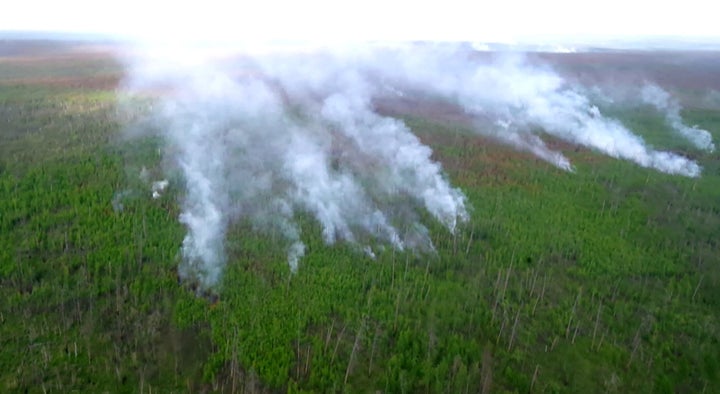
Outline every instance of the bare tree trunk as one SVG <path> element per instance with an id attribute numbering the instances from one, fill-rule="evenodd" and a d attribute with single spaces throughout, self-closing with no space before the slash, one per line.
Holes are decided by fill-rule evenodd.
<path id="1" fill-rule="evenodd" d="M 491 392 L 492 382 L 492 362 L 493 364 L 492 356 L 488 347 L 486 347 L 484 351 L 482 356 L 481 379 L 481 394 L 487 394 Z"/>
<path id="2" fill-rule="evenodd" d="M 344 384 L 347 384 L 348 377 L 352 370 L 355 362 L 356 354 L 359 350 L 360 344 L 364 329 L 365 323 L 364 320 L 362 324 L 356 335 L 354 343 L 350 357 L 348 363 L 344 379 Z"/>

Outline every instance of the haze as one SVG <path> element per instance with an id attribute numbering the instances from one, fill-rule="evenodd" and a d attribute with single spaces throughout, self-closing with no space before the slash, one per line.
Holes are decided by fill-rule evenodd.
<path id="1" fill-rule="evenodd" d="M 0 18 L 0 31 L 41 31 L 106 34 L 136 39 L 183 40 L 221 40 L 244 41 L 293 40 L 331 42 L 362 40 L 453 40 L 515 43 L 542 40 L 597 40 L 601 38 L 634 37 L 720 38 L 720 28 L 706 2 L 698 0 L 665 2 L 638 1 L 634 2 L 615 0 L 593 3 L 574 2 L 558 0 L 531 2 L 513 0 L 484 5 L 456 0 L 439 2 L 421 1 L 402 1 L 392 2 L 375 0 L 346 2 L 319 0 L 295 1 L 273 0 L 242 4 L 216 0 L 193 2 L 133 0 L 111 3 L 82 0 L 55 1 L 45 0 L 30 0 L 6 4 Z"/>

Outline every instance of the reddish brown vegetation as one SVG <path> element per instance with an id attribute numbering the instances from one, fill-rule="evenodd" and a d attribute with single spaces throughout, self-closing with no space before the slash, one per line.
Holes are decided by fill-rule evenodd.
<path id="1" fill-rule="evenodd" d="M 630 51 L 611 52 L 559 53 L 544 53 L 531 56 L 549 63 L 561 70 L 573 75 L 575 79 L 586 84 L 641 85 L 646 82 L 652 82 L 671 89 L 683 89 L 702 90 L 711 89 L 720 90 L 720 57 L 717 52 L 708 51 L 702 52 L 696 52 Z"/>

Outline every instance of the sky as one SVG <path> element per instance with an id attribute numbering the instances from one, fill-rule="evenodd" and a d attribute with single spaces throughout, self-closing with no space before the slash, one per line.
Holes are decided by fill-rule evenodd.
<path id="1" fill-rule="evenodd" d="M 540 37 L 636 37 L 640 36 L 697 37 L 720 37 L 720 23 L 715 23 L 716 13 L 710 1 L 696 0 L 673 1 L 607 0 L 593 2 L 552 0 L 538 1 L 503 0 L 486 2 L 462 0 L 407 1 L 377 0 L 296 0 L 219 1 L 145 0 L 104 1 L 90 0 L 9 0 L 0 14 L 0 31 L 43 31 L 110 34 L 136 38 L 250 41 L 277 40 L 339 41 L 378 40 L 451 40 L 497 42 L 525 41 Z"/>

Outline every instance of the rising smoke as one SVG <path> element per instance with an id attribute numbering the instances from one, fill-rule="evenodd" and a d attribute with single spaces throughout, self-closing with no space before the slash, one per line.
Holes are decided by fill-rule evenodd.
<path id="1" fill-rule="evenodd" d="M 680 113 L 682 109 L 677 100 L 673 99 L 668 92 L 656 85 L 652 84 L 646 84 L 642 90 L 641 97 L 644 102 L 653 106 L 659 111 L 665 114 L 666 123 L 675 131 L 692 143 L 696 148 L 712 152 L 716 149 L 711 135 L 707 130 L 700 129 L 696 126 L 688 126 L 683 123 Z"/>
<path id="2" fill-rule="evenodd" d="M 184 185 L 179 221 L 188 229 L 181 250 L 183 261 L 179 270 L 181 277 L 197 279 L 204 289 L 218 284 L 227 258 L 223 245 L 229 225 L 238 220 L 249 221 L 258 232 L 282 234 L 290 268 L 295 271 L 305 251 L 297 215 L 308 214 L 320 224 L 325 243 L 348 242 L 372 255 L 387 244 L 399 250 L 433 251 L 427 227 L 418 220 L 423 209 L 451 232 L 469 218 L 464 193 L 450 185 L 440 165 L 431 159 L 431 149 L 422 144 L 403 121 L 378 112 L 376 100 L 413 97 L 459 106 L 474 123 L 476 131 L 533 154 L 562 169 L 572 171 L 572 164 L 561 152 L 550 149 L 543 141 L 544 134 L 664 172 L 695 177 L 701 173 L 696 162 L 672 153 L 653 150 L 618 121 L 604 117 L 588 98 L 549 68 L 532 65 L 519 55 L 479 57 L 463 45 L 405 45 L 393 47 L 367 46 L 339 50 L 301 51 L 279 50 L 253 56 L 246 54 L 234 56 L 179 51 L 172 56 L 153 49 L 152 55 L 132 56 L 125 88 L 133 94 L 152 94 L 157 100 L 151 112 L 153 130 L 162 138 L 168 171 L 181 173 Z"/>

